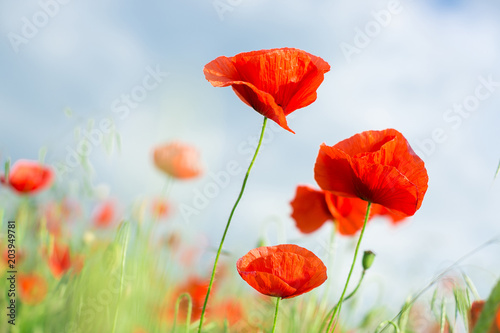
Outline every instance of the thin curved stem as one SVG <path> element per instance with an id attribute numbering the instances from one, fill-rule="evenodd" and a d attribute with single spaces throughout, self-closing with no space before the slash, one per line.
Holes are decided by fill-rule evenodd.
<path id="1" fill-rule="evenodd" d="M 264 117 L 262 128 L 258 144 L 256 150 L 246 173 L 239 195 L 231 211 L 216 255 L 212 273 L 210 281 L 205 299 L 200 318 L 198 333 L 201 333 L 204 317 L 205 312 L 209 297 L 212 286 L 214 281 L 217 264 L 222 250 L 223 244 L 225 240 L 232 218 L 237 207 L 241 199 L 246 186 L 249 175 L 257 156 L 262 143 L 263 138 L 267 121 L 267 117 Z"/>
<path id="2" fill-rule="evenodd" d="M 366 273 L 366 270 L 364 270 L 363 269 L 362 274 L 358 283 L 354 290 L 347 296 L 344 298 L 343 302 L 344 302 L 351 298 L 355 295 L 359 288 L 363 280 Z"/>
<path id="3" fill-rule="evenodd" d="M 492 244 L 496 243 L 500 243 L 500 237 L 496 236 L 477 247 L 464 255 L 457 260 L 446 268 L 434 278 L 422 289 L 408 302 L 406 307 L 399 311 L 399 313 L 391 320 L 393 321 L 397 320 L 409 306 L 413 305 L 416 301 L 418 299 L 444 276 L 453 269 L 457 267 L 465 260 L 476 253 Z M 384 330 L 388 327 L 387 323 L 391 321 L 386 321 L 384 326 L 380 332 L 384 332 Z"/>
<path id="4" fill-rule="evenodd" d="M 330 328 L 331 328 L 335 317 L 339 318 L 345 294 L 355 265 L 360 246 L 369 217 L 371 205 L 371 202 L 368 202 L 366 213 L 363 226 L 356 246 L 354 256 L 350 270 L 345 284 L 344 289 L 339 300 L 330 320 L 329 324 L 327 328 L 327 333 L 330 332 Z M 338 322 L 338 319 L 333 327 L 333 331 L 335 331 L 335 328 Z"/>
<path id="5" fill-rule="evenodd" d="M 176 333 L 176 325 L 178 313 L 179 311 L 180 303 L 182 300 L 182 298 L 186 298 L 188 301 L 188 307 L 186 319 L 186 333 L 188 333 L 191 319 L 192 307 L 192 299 L 190 294 L 188 293 L 183 293 L 178 297 L 176 301 L 175 308 L 174 318 L 172 332 Z"/>
<path id="6" fill-rule="evenodd" d="M 400 331 L 400 330 L 396 323 L 391 320 L 389 320 L 380 324 L 375 333 L 377 333 L 381 332 L 380 329 L 383 325 L 385 325 L 384 328 L 389 325 L 392 325 L 397 333 L 401 332 Z"/>
<path id="7" fill-rule="evenodd" d="M 279 304 L 281 299 L 280 297 L 277 297 L 275 312 L 274 321 L 272 331 L 272 333 L 276 332 L 275 331 L 277 320 L 279 308 Z"/>
<path id="8" fill-rule="evenodd" d="M 346 301 L 354 296 L 358 290 L 363 280 L 366 273 L 366 270 L 363 270 L 359 281 L 358 282 L 358 283 L 354 290 L 348 295 L 344 298 L 343 302 L 347 302 Z M 320 328 L 320 332 L 321 332 L 326 324 L 327 319 L 328 319 L 333 312 L 337 309 L 339 303 L 337 303 L 328 313 L 326 317 L 323 321 Z"/>

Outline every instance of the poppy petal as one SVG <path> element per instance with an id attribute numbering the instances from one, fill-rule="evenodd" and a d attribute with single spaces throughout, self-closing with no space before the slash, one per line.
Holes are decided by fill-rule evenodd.
<path id="1" fill-rule="evenodd" d="M 0 181 L 2 183 L 9 186 L 18 193 L 29 194 L 34 194 L 49 187 L 53 183 L 54 173 L 50 168 L 42 165 L 37 161 L 25 160 L 18 160 L 13 165 L 10 171 L 8 182 L 2 174 Z"/>
<path id="2" fill-rule="evenodd" d="M 374 164 L 369 165 L 355 164 L 355 172 L 357 177 L 354 178 L 354 184 L 359 194 L 360 198 L 375 203 L 380 204 L 386 207 L 403 213 L 410 216 L 414 214 L 418 208 L 418 194 L 417 187 L 412 183 L 394 167 Z"/>
<path id="3" fill-rule="evenodd" d="M 319 258 L 309 251 L 296 245 L 287 244 L 270 247 L 262 247 L 254 249 L 238 260 L 237 267 L 240 276 L 255 289 L 263 294 L 273 296 L 284 298 L 291 298 L 311 290 L 323 283 L 326 279 L 326 268 Z"/>
<path id="4" fill-rule="evenodd" d="M 326 202 L 335 220 L 339 233 L 343 235 L 354 235 L 361 229 L 364 223 L 364 219 L 366 214 L 367 202 L 357 198 L 349 198 L 337 196 L 329 192 L 326 192 Z"/>
<path id="5" fill-rule="evenodd" d="M 249 285 L 255 289 L 259 290 L 262 294 L 275 297 L 281 297 L 286 298 L 285 294 L 286 295 L 292 295 L 296 292 L 296 288 L 294 288 L 289 285 L 284 281 L 278 277 L 270 273 L 262 272 L 244 272 L 239 274 Z"/>
<path id="6" fill-rule="evenodd" d="M 297 228 L 303 233 L 311 233 L 319 229 L 326 221 L 334 219 L 325 200 L 325 192 L 321 190 L 316 190 L 306 186 L 298 186 L 296 192 L 295 198 L 292 200 L 291 204 L 293 211 L 291 216 L 295 220 Z"/>
<path id="7" fill-rule="evenodd" d="M 263 91 L 259 90 L 253 85 L 246 82 L 239 81 L 235 81 L 232 86 L 233 90 L 240 99 L 255 110 L 264 116 L 274 121 L 283 128 L 295 134 L 295 132 L 288 127 L 284 111 L 275 101 L 273 96 Z"/>
<path id="8" fill-rule="evenodd" d="M 298 109 L 309 105 L 315 101 L 317 96 L 316 91 L 324 79 L 324 74 L 330 70 L 329 64 L 320 58 L 298 49 L 287 48 L 241 53 L 229 58 L 224 56 L 219 57 L 207 64 L 204 68 L 205 77 L 214 87 L 222 87 L 231 86 L 240 99 L 262 115 L 273 120 L 286 130 L 293 131 L 288 127 L 285 116 Z"/>
<path id="9" fill-rule="evenodd" d="M 351 197 L 356 197 L 357 195 L 354 185 L 354 176 L 350 161 L 350 156 L 341 150 L 321 144 L 314 171 L 315 180 L 322 189 L 333 193 L 340 196 Z"/>
<path id="10" fill-rule="evenodd" d="M 357 134 L 330 147 L 323 144 L 320 148 L 315 167 L 315 178 L 322 189 L 330 191 L 337 195 L 349 197 L 357 197 L 370 202 L 380 204 L 392 210 L 411 217 L 420 207 L 427 188 L 428 178 L 424 163 L 413 151 L 402 134 L 392 128 L 382 131 L 369 131 Z"/>
<path id="11" fill-rule="evenodd" d="M 195 178 L 201 175 L 203 171 L 198 150 L 194 147 L 180 142 L 173 142 L 161 145 L 155 148 L 153 155 L 154 163 L 157 168 L 168 175 L 178 179 L 190 179 Z"/>

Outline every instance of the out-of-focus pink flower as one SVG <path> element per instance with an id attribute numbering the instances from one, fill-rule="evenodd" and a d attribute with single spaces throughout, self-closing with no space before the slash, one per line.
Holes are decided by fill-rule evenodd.
<path id="1" fill-rule="evenodd" d="M 7 180 L 4 175 L 0 175 L 0 182 L 5 185 L 8 186 L 16 192 L 22 194 L 26 194 L 30 195 L 35 194 L 47 188 L 52 184 L 54 176 L 53 172 L 49 167 L 41 165 L 39 162 L 27 160 L 17 160 L 12 166 Z"/>
<path id="2" fill-rule="evenodd" d="M 191 296 L 192 300 L 192 313 L 191 320 L 194 321 L 200 318 L 202 309 L 209 284 L 208 281 L 197 277 L 190 277 L 186 282 L 186 283 L 178 288 L 177 297 L 183 293 L 187 293 Z M 180 305 L 180 314 L 183 318 L 186 316 L 188 303 L 184 298 Z"/>
<path id="3" fill-rule="evenodd" d="M 177 179 L 190 179 L 198 177 L 203 173 L 198 150 L 194 147 L 183 143 L 173 142 L 156 147 L 154 151 L 154 162 L 156 167 L 163 172 Z"/>
<path id="4" fill-rule="evenodd" d="M 96 206 L 92 214 L 92 219 L 94 226 L 101 228 L 106 228 L 112 226 L 118 219 L 115 201 L 109 200 L 101 203 Z"/>
<path id="5" fill-rule="evenodd" d="M 227 299 L 220 304 L 214 309 L 214 313 L 217 317 L 223 321 L 227 319 L 228 323 L 232 326 L 244 319 L 244 309 L 241 303 L 235 299 Z"/>
<path id="6" fill-rule="evenodd" d="M 151 209 L 153 217 L 157 219 L 162 219 L 168 216 L 168 215 L 170 211 L 170 206 L 166 200 L 157 198 L 153 200 Z"/>
<path id="7" fill-rule="evenodd" d="M 42 213 L 44 218 L 45 218 L 47 231 L 58 238 L 61 235 L 62 229 L 64 226 L 73 221 L 73 219 L 81 213 L 80 207 L 77 202 L 71 201 L 67 199 L 63 199 L 62 201 L 58 202 L 54 201 L 47 204 L 43 209 Z"/>

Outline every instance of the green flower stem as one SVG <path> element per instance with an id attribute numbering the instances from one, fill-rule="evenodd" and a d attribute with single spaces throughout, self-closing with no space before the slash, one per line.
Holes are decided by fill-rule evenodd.
<path id="1" fill-rule="evenodd" d="M 366 273 L 366 270 L 364 270 L 363 269 L 362 274 L 358 283 L 354 290 L 347 296 L 344 298 L 343 302 L 344 302 L 353 297 L 358 290 L 363 280 Z"/>
<path id="2" fill-rule="evenodd" d="M 188 302 L 188 309 L 186 319 L 186 333 L 190 332 L 189 331 L 190 324 L 192 312 L 192 299 L 190 294 L 188 293 L 183 293 L 177 298 L 175 306 L 175 311 L 173 324 L 172 333 L 176 333 L 176 324 L 180 305 L 182 298 L 186 298 Z"/>
<path id="3" fill-rule="evenodd" d="M 120 285 L 119 292 L 116 309 L 115 310 L 113 324 L 112 333 L 115 333 L 117 324 L 119 309 L 123 292 L 124 281 L 125 267 L 127 257 L 127 253 L 129 238 L 129 222 L 124 222 L 120 227 L 119 234 L 122 230 L 125 233 L 124 238 L 122 245 L 123 247 L 122 252 L 120 278 Z"/>
<path id="4" fill-rule="evenodd" d="M 363 226 L 356 246 L 354 256 L 350 270 L 345 284 L 344 289 L 333 313 L 330 320 L 329 324 L 327 328 L 327 333 L 329 333 L 333 323 L 335 317 L 339 318 L 346 291 L 355 265 L 362 238 L 363 238 L 364 233 L 369 217 L 371 205 L 371 202 L 368 202 L 366 213 Z M 333 331 L 334 331 L 337 324 L 338 320 L 334 324 Z"/>
<path id="5" fill-rule="evenodd" d="M 358 282 L 358 283 L 354 290 L 348 295 L 344 298 L 343 302 L 347 302 L 346 301 L 354 296 L 358 290 L 363 280 L 366 273 L 366 270 L 363 270 L 359 281 Z M 327 319 L 329 318 L 334 311 L 336 311 L 337 308 L 339 303 L 337 303 L 328 313 L 326 317 L 323 321 L 321 326 L 320 331 L 321 332 L 326 324 Z"/>
<path id="6" fill-rule="evenodd" d="M 254 155 L 246 173 L 239 195 L 232 209 L 221 240 L 216 256 L 210 281 L 201 314 L 198 331 L 198 333 L 201 333 L 203 322 L 204 316 L 210 293 L 214 280 L 217 265 L 227 233 L 233 216 L 237 206 L 241 199 L 246 186 L 249 175 L 259 151 L 261 146 L 264 134 L 267 121 L 267 117 L 264 117 L 262 128 L 258 144 Z"/>
<path id="7" fill-rule="evenodd" d="M 275 313 L 273 326 L 272 331 L 272 333 L 276 332 L 275 331 L 277 320 L 279 308 L 279 304 L 281 299 L 281 297 L 277 297 Z"/>
<path id="8" fill-rule="evenodd" d="M 390 320 L 389 320 L 380 324 L 376 331 L 374 332 L 376 333 L 383 332 L 379 329 L 381 328 L 385 329 L 386 326 L 391 325 L 394 327 L 396 333 L 399 333 L 400 331 L 400 330 L 396 323 Z"/>

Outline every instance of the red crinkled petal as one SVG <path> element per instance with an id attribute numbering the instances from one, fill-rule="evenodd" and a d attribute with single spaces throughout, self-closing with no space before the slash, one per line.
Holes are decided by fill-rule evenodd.
<path id="1" fill-rule="evenodd" d="M 357 192 L 354 186 L 354 173 L 350 161 L 350 156 L 341 150 L 321 144 L 314 170 L 315 179 L 319 186 L 324 190 L 329 191 L 336 195 L 348 197 L 357 197 Z"/>
<path id="2" fill-rule="evenodd" d="M 369 131 L 358 134 L 331 147 L 322 144 L 315 166 L 315 178 L 322 189 L 330 191 L 337 195 L 349 197 L 357 197 L 367 201 L 380 204 L 391 210 L 399 212 L 405 215 L 413 215 L 420 207 L 427 188 L 428 177 L 423 161 L 415 154 L 402 134 L 395 130 L 389 129 L 382 131 Z"/>
<path id="3" fill-rule="evenodd" d="M 324 78 L 324 74 L 330 70 L 330 66 L 324 60 L 301 50 L 289 48 L 283 48 L 242 53 L 230 58 L 223 56 L 217 58 L 205 66 L 204 71 L 206 79 L 215 87 L 231 86 L 239 98 L 244 102 L 266 117 L 271 119 L 285 129 L 294 132 L 288 127 L 285 116 L 298 109 L 309 105 L 315 101 L 317 96 L 316 91 Z"/>
<path id="4" fill-rule="evenodd" d="M 281 245 L 270 247 L 262 247 L 254 249 L 238 260 L 237 264 L 237 268 L 240 275 L 248 284 L 261 293 L 267 295 L 288 298 L 294 297 L 309 291 L 314 288 L 322 284 L 326 279 L 326 268 L 319 258 L 315 256 L 312 252 L 298 246 L 289 244 L 291 245 Z"/>
<path id="5" fill-rule="evenodd" d="M 343 235 L 354 235 L 362 228 L 366 214 L 367 202 L 357 198 L 350 198 L 337 196 L 329 192 L 326 192 L 326 201 L 331 212 L 335 220 L 339 233 Z"/>
<path id="6" fill-rule="evenodd" d="M 328 207 L 325 197 L 325 192 L 321 190 L 316 190 L 307 186 L 298 186 L 296 192 L 295 198 L 292 200 L 291 204 L 293 211 L 291 216 L 295 220 L 297 228 L 303 233 L 312 233 L 321 227 L 327 220 L 333 220 L 333 217 Z"/>

